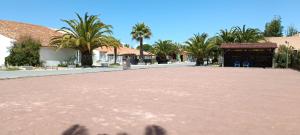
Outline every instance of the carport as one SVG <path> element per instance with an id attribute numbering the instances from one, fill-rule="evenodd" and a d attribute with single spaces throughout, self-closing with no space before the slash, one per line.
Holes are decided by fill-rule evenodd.
<path id="1" fill-rule="evenodd" d="M 275 49 L 277 48 L 277 44 L 273 43 L 225 43 L 221 45 L 223 60 L 222 65 L 225 67 L 273 67 L 273 57 L 275 53 Z"/>

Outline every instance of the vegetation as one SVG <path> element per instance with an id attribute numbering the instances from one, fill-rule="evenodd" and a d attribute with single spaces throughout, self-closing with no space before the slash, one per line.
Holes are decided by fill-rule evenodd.
<path id="1" fill-rule="evenodd" d="M 130 48 L 130 45 L 128 44 L 124 44 L 124 47 Z"/>
<path id="2" fill-rule="evenodd" d="M 63 60 L 65 61 L 61 61 L 59 65 L 58 63 L 58 67 L 68 67 L 70 65 L 76 65 L 75 62 L 77 58 L 76 56 L 70 56 L 72 57 L 68 57 Z"/>
<path id="3" fill-rule="evenodd" d="M 189 40 L 185 42 L 187 46 L 187 50 L 195 59 L 196 57 L 196 66 L 199 66 L 204 64 L 204 58 L 206 58 L 208 59 L 211 55 L 212 50 L 216 47 L 216 45 L 209 42 L 208 37 L 209 36 L 205 33 L 201 34 L 195 34 L 194 37 L 190 38 Z"/>
<path id="4" fill-rule="evenodd" d="M 14 71 L 21 70 L 17 67 L 6 67 L 8 68 L 0 69 L 0 71 Z"/>
<path id="5" fill-rule="evenodd" d="M 210 53 L 210 54 L 212 58 L 212 63 L 217 64 L 218 64 L 219 58 L 220 54 L 221 56 L 221 51 L 220 47 L 222 43 L 222 38 L 219 37 L 219 36 L 215 36 L 210 38 L 209 37 L 208 42 L 214 46 L 211 50 Z"/>
<path id="6" fill-rule="evenodd" d="M 9 48 L 10 55 L 7 58 L 6 56 L 5 62 L 7 65 L 18 66 L 40 66 L 40 60 L 39 62 L 40 56 L 39 52 L 41 45 L 40 41 L 36 40 L 29 36 L 23 36 L 13 43 L 13 46 Z"/>
<path id="7" fill-rule="evenodd" d="M 134 26 L 133 26 L 131 34 L 132 38 L 133 39 L 139 41 L 140 45 L 140 62 L 144 63 L 144 59 L 143 50 L 144 52 L 143 44 L 143 40 L 145 39 L 149 39 L 152 35 L 152 33 L 150 27 L 148 26 L 144 23 L 139 23 Z"/>
<path id="8" fill-rule="evenodd" d="M 256 28 L 246 28 L 246 27 L 244 24 L 242 27 L 236 26 L 237 27 L 233 27 L 229 30 L 225 29 L 226 30 L 220 30 L 218 42 L 231 43 L 255 43 L 263 39 L 265 39 L 264 38 L 260 30 Z"/>
<path id="9" fill-rule="evenodd" d="M 76 19 L 68 20 L 61 20 L 64 22 L 69 26 L 67 27 L 63 27 L 59 30 L 57 31 L 61 32 L 65 33 L 64 34 L 60 36 L 56 36 L 52 38 L 50 44 L 59 48 L 71 48 L 78 49 L 81 53 L 82 54 L 81 61 L 81 65 L 85 67 L 86 66 L 91 66 L 93 65 L 92 54 L 92 50 L 93 50 L 99 47 L 106 46 L 111 46 L 110 42 L 113 41 L 109 37 L 108 35 L 112 33 L 112 27 L 111 25 L 107 25 L 102 22 L 97 15 L 88 15 L 88 13 L 86 13 L 83 18 L 79 14 L 75 14 L 77 15 L 77 21 Z"/>
<path id="10" fill-rule="evenodd" d="M 289 66 L 291 63 L 291 57 L 293 53 L 293 47 L 288 47 L 285 45 L 280 45 L 278 49 L 278 51 L 275 55 L 275 62 L 277 63 L 276 67 L 281 68 L 286 68 L 287 64 L 287 62 Z M 288 63 L 287 61 L 287 56 L 288 57 Z"/>
<path id="11" fill-rule="evenodd" d="M 255 28 L 246 28 L 246 27 L 244 24 L 243 27 L 238 27 L 234 28 L 237 30 L 235 30 L 236 32 L 235 31 L 236 42 L 241 43 L 255 43 L 263 39 L 264 38 L 262 34 L 259 29 Z"/>
<path id="12" fill-rule="evenodd" d="M 113 37 L 109 36 L 111 37 L 108 37 L 108 40 L 110 44 L 110 46 L 112 46 L 114 50 L 114 64 L 117 64 L 117 59 L 118 55 L 117 52 L 119 47 L 121 47 L 121 42 Z"/>
<path id="13" fill-rule="evenodd" d="M 283 28 L 281 18 L 280 16 L 275 16 L 277 17 L 274 17 L 272 21 L 267 23 L 266 23 L 265 27 L 264 36 L 267 37 L 279 37 L 283 36 L 283 30 L 284 26 Z"/>
<path id="14" fill-rule="evenodd" d="M 288 27 L 286 36 L 288 37 L 293 36 L 299 33 L 298 32 L 298 31 L 296 27 L 292 25 Z"/>
<path id="15" fill-rule="evenodd" d="M 109 67 L 113 68 L 121 66 L 119 63 L 112 63 L 114 64 L 110 64 Z"/>
<path id="16" fill-rule="evenodd" d="M 234 43 L 236 38 L 235 37 L 236 33 L 235 35 L 235 29 L 233 28 L 229 29 L 231 30 L 226 29 L 222 30 L 221 29 L 219 34 L 218 34 L 221 40 L 221 42 L 226 43 Z"/>
<path id="17" fill-rule="evenodd" d="M 292 60 L 291 67 L 295 69 L 300 70 L 300 50 L 299 50 L 296 52 L 297 51 L 293 52 L 291 62 Z"/>
<path id="18" fill-rule="evenodd" d="M 152 51 L 153 47 L 152 45 L 148 44 L 144 44 L 143 47 L 143 51 L 150 52 Z M 136 49 L 141 50 L 139 45 L 138 47 L 137 45 Z"/>
<path id="19" fill-rule="evenodd" d="M 209 38 L 206 33 L 200 34 L 196 34 L 183 45 L 179 43 L 174 43 L 170 40 L 158 40 L 153 46 L 148 44 L 143 44 L 145 39 L 150 39 L 152 35 L 151 28 L 144 23 L 137 23 L 132 28 L 131 35 L 132 39 L 138 41 L 140 45 L 135 48 L 140 50 L 140 57 L 139 62 L 144 62 L 144 56 L 143 51 L 151 52 L 157 56 L 158 63 L 165 63 L 172 59 L 180 59 L 180 54 L 187 52 L 196 59 L 196 65 L 203 65 L 205 59 L 207 60 L 212 58 L 213 62 L 217 62 L 218 58 L 221 53 L 220 45 L 223 43 L 256 43 L 264 39 L 264 37 L 281 37 L 283 29 L 281 18 L 282 17 L 276 16 L 270 22 L 266 23 L 264 32 L 262 32 L 256 28 L 247 28 L 246 25 L 233 27 L 229 29 L 221 29 L 217 36 Z M 103 23 L 97 15 L 89 15 L 87 13 L 83 16 L 76 14 L 77 18 L 69 20 L 61 20 L 67 24 L 67 26 L 60 29 L 57 31 L 62 33 L 61 36 L 53 36 L 49 44 L 58 48 L 73 48 L 79 50 L 81 53 L 81 65 L 85 67 L 94 65 L 92 58 L 94 49 L 101 47 L 112 47 L 114 51 L 114 65 L 117 65 L 117 57 L 118 49 L 121 45 L 120 41 L 111 36 L 112 32 L 112 26 Z M 29 65 L 36 66 L 42 64 L 39 60 L 39 50 L 41 43 L 29 37 L 23 37 L 15 42 L 13 46 L 10 49 L 10 54 L 6 59 L 6 64 L 13 65 Z M 299 54 L 293 53 L 292 49 L 282 45 L 279 50 L 275 57 L 278 67 L 286 67 L 287 62 L 290 66 L 293 63 L 298 63 Z M 292 25 L 288 27 L 286 35 L 288 36 L 292 36 L 298 33 L 297 29 Z M 73 59 L 62 62 L 59 66 L 75 65 Z M 287 58 L 285 57 L 293 57 L 293 59 L 286 62 Z M 130 44 L 125 44 L 124 47 L 130 48 Z"/>
<path id="20" fill-rule="evenodd" d="M 160 63 L 167 63 L 169 59 L 167 58 L 170 57 L 174 58 L 174 55 L 176 60 L 176 54 L 178 53 L 178 49 L 176 45 L 170 40 L 157 40 L 159 41 L 155 42 L 152 52 L 156 55 L 157 62 Z"/>

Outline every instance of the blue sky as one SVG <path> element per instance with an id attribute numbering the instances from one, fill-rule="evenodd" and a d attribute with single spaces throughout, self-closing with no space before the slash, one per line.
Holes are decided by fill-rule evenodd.
<path id="1" fill-rule="evenodd" d="M 169 39 L 178 42 L 184 42 L 195 33 L 200 33 L 205 32 L 213 37 L 220 29 L 229 28 L 233 26 L 246 24 L 249 27 L 255 27 L 263 30 L 265 23 L 269 21 L 276 15 L 281 15 L 284 27 L 292 24 L 300 30 L 300 9 L 299 11 L 300 0 L 1 0 L 0 19 L 18 21 L 46 26 L 55 28 L 59 28 L 66 25 L 59 20 L 62 19 L 71 19 L 75 18 L 75 12 L 82 14 L 88 12 L 91 14 L 99 14 L 103 22 L 113 25 L 114 36 L 123 42 L 134 46 L 138 43 L 131 39 L 130 34 L 133 25 L 139 22 L 144 22 L 150 26 L 154 35 L 150 40 L 146 40 L 147 43 L 153 43 L 159 39 Z"/>

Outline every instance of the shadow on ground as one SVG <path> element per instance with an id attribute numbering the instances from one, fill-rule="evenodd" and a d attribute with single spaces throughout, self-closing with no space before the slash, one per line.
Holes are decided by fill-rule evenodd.
<path id="1" fill-rule="evenodd" d="M 62 135 L 90 135 L 88 129 L 84 126 L 77 124 L 75 125 L 74 125 L 69 128 L 62 133 Z M 144 135 L 167 135 L 167 131 L 163 128 L 157 125 L 150 125 L 145 128 L 145 132 Z M 117 135 L 129 135 L 128 133 L 124 132 L 120 133 L 115 134 Z M 101 134 L 96 134 L 99 135 L 110 135 L 105 133 L 99 133 Z"/>

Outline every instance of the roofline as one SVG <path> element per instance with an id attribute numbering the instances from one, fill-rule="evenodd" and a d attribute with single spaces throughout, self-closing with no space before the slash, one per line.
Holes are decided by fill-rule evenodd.
<path id="1" fill-rule="evenodd" d="M 219 48 L 224 49 L 273 49 L 277 48 L 277 44 L 275 43 L 268 42 L 266 43 L 225 43 L 221 44 L 221 47 Z"/>

